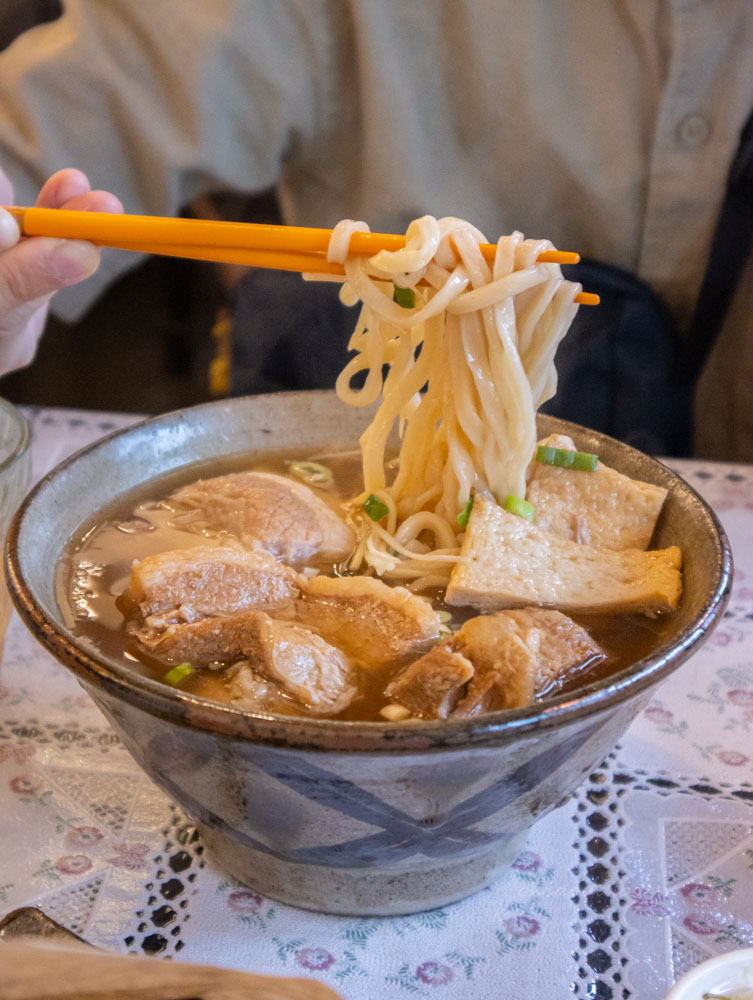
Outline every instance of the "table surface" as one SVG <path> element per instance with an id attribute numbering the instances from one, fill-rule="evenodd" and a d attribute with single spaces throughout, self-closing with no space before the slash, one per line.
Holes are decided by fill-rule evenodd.
<path id="1" fill-rule="evenodd" d="M 31 638 L 15 615 L 8 631 L 0 671 L 0 911 L 33 904 L 95 945 L 116 951 L 153 954 L 265 973 L 309 975 L 328 983 L 347 1000 L 396 1000 L 407 996 L 464 998 L 513 996 L 522 997 L 663 998 L 670 984 L 692 965 L 722 951 L 753 944 L 753 783 L 753 466 L 677 460 L 670 464 L 714 506 L 730 536 L 736 564 L 733 595 L 723 621 L 704 648 L 670 677 L 603 763 L 569 801 L 537 824 L 509 873 L 494 886 L 458 904 L 406 917 L 357 919 L 305 913 L 262 897 L 215 869 L 188 817 L 138 769 L 77 681 Z M 27 409 L 33 428 L 33 474 L 37 478 L 72 451 L 136 419 L 132 416 L 67 410 Z"/>

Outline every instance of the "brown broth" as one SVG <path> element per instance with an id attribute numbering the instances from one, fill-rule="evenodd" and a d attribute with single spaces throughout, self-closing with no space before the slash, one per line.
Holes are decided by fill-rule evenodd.
<path id="1" fill-rule="evenodd" d="M 207 537 L 171 526 L 172 513 L 161 502 L 176 489 L 195 480 L 247 469 L 287 474 L 289 462 L 302 459 L 300 455 L 280 454 L 261 458 L 252 455 L 186 468 L 175 474 L 156 480 L 120 499 L 116 505 L 104 511 L 73 541 L 59 568 L 57 582 L 59 602 L 71 630 L 104 656 L 148 677 L 160 680 L 175 662 L 148 654 L 126 629 L 135 612 L 122 597 L 128 586 L 132 562 L 160 552 L 207 543 Z M 571 691 L 612 674 L 650 654 L 663 641 L 670 623 L 667 617 L 653 619 L 637 614 L 576 614 L 570 616 L 587 629 L 607 655 L 607 659 L 573 672 L 540 694 L 540 698 Z M 362 491 L 359 452 L 306 456 L 305 460 L 321 462 L 333 470 L 333 483 L 314 491 L 338 511 L 341 501 Z M 390 671 L 362 670 L 358 696 L 337 718 L 345 720 L 384 721 L 378 712 L 386 703 L 384 689 L 396 667 Z M 230 701 L 221 669 L 202 668 L 181 682 L 181 689 L 215 701 Z M 471 609 L 445 608 L 453 614 L 452 628 L 478 613 Z M 283 708 L 287 715 L 307 715 L 306 709 L 290 699 Z M 437 609 L 445 609 L 440 591 L 428 595 Z M 337 573 L 337 566 L 310 563 L 322 572 Z"/>

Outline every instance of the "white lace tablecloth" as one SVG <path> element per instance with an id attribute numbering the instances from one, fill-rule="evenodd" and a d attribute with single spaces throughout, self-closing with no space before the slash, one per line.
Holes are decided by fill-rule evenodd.
<path id="1" fill-rule="evenodd" d="M 0 914 L 21 905 L 34 905 L 101 948 L 231 966 L 248 971 L 311 976 L 330 984 L 347 1000 L 397 1000 L 408 996 L 440 998 L 515 997 L 663 998 L 669 984 L 691 966 L 721 951 L 753 943 L 753 467 L 684 461 L 671 463 L 717 510 L 731 538 L 736 564 L 734 593 L 726 617 L 705 647 L 664 684 L 621 742 L 568 803 L 538 822 L 508 875 L 491 888 L 458 904 L 408 917 L 360 919 L 319 915 L 291 909 L 241 886 L 212 866 L 188 817 L 142 774 L 76 681 L 34 641 L 15 617 L 11 624 L 0 669 Z M 36 477 L 94 438 L 132 421 L 134 417 L 65 410 L 30 410 Z"/>

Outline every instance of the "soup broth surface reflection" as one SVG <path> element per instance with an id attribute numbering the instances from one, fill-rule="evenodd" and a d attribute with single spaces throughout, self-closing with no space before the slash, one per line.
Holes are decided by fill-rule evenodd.
<path id="1" fill-rule="evenodd" d="M 324 487 L 307 484 L 339 513 L 341 502 L 362 492 L 360 451 L 344 453 L 309 456 L 282 454 L 260 458 L 246 455 L 224 461 L 192 466 L 146 485 L 121 499 L 118 505 L 104 511 L 75 538 L 58 570 L 58 596 L 68 627 L 106 657 L 155 680 L 161 680 L 176 662 L 149 655 L 126 627 L 137 611 L 124 596 L 128 588 L 133 562 L 165 551 L 205 544 L 213 539 L 173 526 L 174 514 L 163 501 L 179 487 L 199 479 L 248 470 L 290 475 L 291 461 L 317 461 L 332 470 L 333 480 Z M 555 686 L 540 693 L 539 697 L 570 691 L 614 673 L 652 653 L 665 636 L 670 621 L 637 614 L 573 614 L 569 617 L 584 626 L 607 654 L 606 659 L 559 679 Z M 379 711 L 388 703 L 383 690 L 400 665 L 389 670 L 360 670 L 358 695 L 337 719 L 385 722 Z M 179 684 L 181 689 L 214 701 L 230 702 L 222 669 L 199 668 Z M 445 607 L 442 593 L 435 590 L 424 594 L 436 609 L 451 613 L 450 629 L 455 630 L 478 611 Z M 341 573 L 341 567 L 310 560 L 309 565 L 328 575 Z M 308 715 L 305 709 L 291 699 L 284 702 L 284 711 L 291 715 Z"/>

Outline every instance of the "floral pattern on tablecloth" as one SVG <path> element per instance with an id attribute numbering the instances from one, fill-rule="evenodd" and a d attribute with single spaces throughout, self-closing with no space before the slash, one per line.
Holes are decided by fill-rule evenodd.
<path id="1" fill-rule="evenodd" d="M 753 941 L 753 539 L 748 536 L 753 502 L 753 469 L 732 465 L 680 461 L 672 464 L 716 507 L 731 538 L 737 566 L 730 609 L 707 645 L 658 689 L 621 744 L 569 801 L 536 824 L 509 872 L 494 885 L 468 900 L 424 913 L 388 918 L 333 917 L 292 909 L 239 884 L 212 865 L 189 818 L 141 773 L 75 680 L 37 645 L 15 617 L 7 634 L 0 675 L 0 912 L 31 903 L 100 947 L 231 966 L 256 972 L 311 976 L 331 985 L 347 1000 L 395 1000 L 409 996 L 465 998 L 503 996 L 513 983 L 522 995 L 652 999 L 662 997 L 673 978 L 712 952 Z M 133 421 L 133 416 L 90 414 L 84 411 L 29 410 L 34 436 L 34 476 L 92 440 Z"/>

